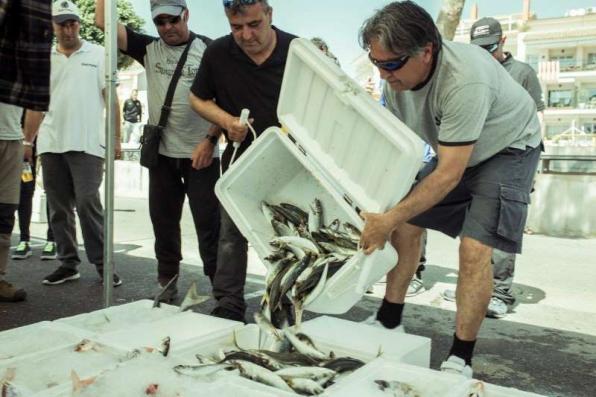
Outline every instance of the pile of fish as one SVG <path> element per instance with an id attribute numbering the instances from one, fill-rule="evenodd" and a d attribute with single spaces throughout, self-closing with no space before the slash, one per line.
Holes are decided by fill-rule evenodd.
<path id="1" fill-rule="evenodd" d="M 272 336 L 275 341 L 271 350 L 261 349 L 241 349 L 236 342 L 236 349 L 227 351 L 221 351 L 219 357 L 215 359 L 197 355 L 200 365 L 178 365 L 174 369 L 178 374 L 195 377 L 203 377 L 226 371 L 237 374 L 248 379 L 289 392 L 293 392 L 305 395 L 317 395 L 323 393 L 326 387 L 332 385 L 338 376 L 355 370 L 366 364 L 361 360 L 349 357 L 336 357 L 333 352 L 327 354 L 318 349 L 311 339 L 307 335 L 294 331 L 289 328 L 282 330 L 275 328 L 263 314 L 257 313 L 254 318 L 261 330 Z"/>
<path id="2" fill-rule="evenodd" d="M 269 243 L 275 250 L 265 259 L 271 264 L 266 279 L 266 290 L 261 304 L 263 311 L 271 313 L 281 308 L 283 296 L 289 296 L 294 306 L 296 323 L 299 327 L 301 322 L 303 307 L 316 299 L 324 289 L 326 281 L 338 271 L 357 251 L 360 238 L 360 230 L 352 224 L 335 219 L 326 226 L 323 219 L 323 209 L 320 201 L 316 198 L 306 211 L 294 205 L 287 203 L 276 205 L 262 202 L 261 207 L 263 214 L 272 227 L 276 236 Z"/>

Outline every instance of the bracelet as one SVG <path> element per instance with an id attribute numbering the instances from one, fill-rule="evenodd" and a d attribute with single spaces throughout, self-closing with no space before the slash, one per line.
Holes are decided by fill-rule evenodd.
<path id="1" fill-rule="evenodd" d="M 28 141 L 23 140 L 23 143 L 22 141 L 23 146 L 27 146 L 32 147 L 33 145 L 33 143 Z"/>

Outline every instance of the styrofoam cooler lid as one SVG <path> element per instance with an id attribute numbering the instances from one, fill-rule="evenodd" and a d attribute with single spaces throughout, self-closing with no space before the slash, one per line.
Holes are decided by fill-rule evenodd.
<path id="1" fill-rule="evenodd" d="M 294 39 L 291 44 L 283 80 L 277 112 L 283 129 L 290 132 L 297 142 L 325 173 L 336 187 L 361 209 L 376 212 L 383 211 L 393 206 L 406 195 L 421 164 L 424 149 L 422 140 L 403 123 L 372 99 L 368 93 L 331 61 L 307 39 Z"/>

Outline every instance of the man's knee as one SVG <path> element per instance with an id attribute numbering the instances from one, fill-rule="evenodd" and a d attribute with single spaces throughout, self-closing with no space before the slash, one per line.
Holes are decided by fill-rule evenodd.
<path id="1" fill-rule="evenodd" d="M 462 237 L 459 249 L 459 271 L 460 275 L 471 275 L 490 267 L 492 251 L 491 247 L 480 242 L 480 241 L 467 237 Z"/>
<path id="2" fill-rule="evenodd" d="M 406 223 L 402 223 L 399 227 L 395 229 L 391 236 L 391 241 L 392 245 L 396 248 L 404 245 L 405 244 L 420 244 L 422 240 L 424 229 L 417 226 Z"/>

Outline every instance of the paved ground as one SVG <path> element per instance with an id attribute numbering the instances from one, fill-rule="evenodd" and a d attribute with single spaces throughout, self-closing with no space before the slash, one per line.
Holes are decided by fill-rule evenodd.
<path id="1" fill-rule="evenodd" d="M 517 304 L 505 319 L 497 320 L 489 319 L 484 322 L 477 345 L 474 366 L 476 376 L 489 382 L 554 396 L 594 396 L 596 384 L 596 269 L 596 250 L 594 240 L 576 240 L 530 235 L 525 238 L 525 252 L 518 260 L 515 289 Z M 50 320 L 102 308 L 102 289 L 92 268 L 85 262 L 81 267 L 82 276 L 79 281 L 60 286 L 48 287 L 41 284 L 43 277 L 57 266 L 56 262 L 42 262 L 37 259 L 43 241 L 37 240 L 36 255 L 28 260 L 11 262 L 8 277 L 28 290 L 28 301 L 17 304 L 0 304 L 0 331 L 44 320 Z M 444 288 L 453 287 L 457 277 L 456 266 L 457 242 L 436 233 L 430 233 L 428 249 L 430 264 L 424 275 L 427 292 L 410 299 L 405 311 L 405 324 L 408 332 L 432 338 L 431 367 L 437 368 L 449 349 L 453 332 L 454 304 L 442 300 L 439 294 Z M 115 304 L 134 301 L 151 295 L 155 284 L 155 265 L 153 260 L 152 233 L 145 200 L 116 198 L 115 258 L 125 283 L 114 291 Z M 203 276 L 189 213 L 185 212 L 183 223 L 183 243 L 184 263 L 180 286 L 184 291 L 194 279 L 199 281 L 199 294 L 209 294 L 209 284 Z M 256 309 L 263 286 L 263 267 L 251 252 L 246 293 L 251 313 Z M 385 285 L 378 283 L 374 292 L 341 317 L 360 322 L 377 308 Z M 45 224 L 33 224 L 32 235 L 45 236 Z M 195 310 L 205 313 L 210 311 L 214 303 L 210 299 Z M 305 317 L 310 318 L 316 315 L 308 312 Z M 18 235 L 12 242 L 17 243 Z"/>

